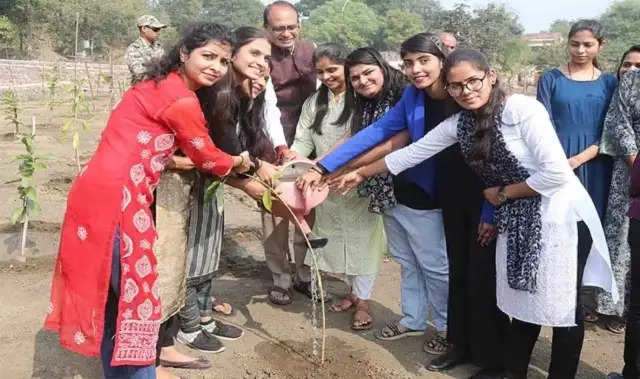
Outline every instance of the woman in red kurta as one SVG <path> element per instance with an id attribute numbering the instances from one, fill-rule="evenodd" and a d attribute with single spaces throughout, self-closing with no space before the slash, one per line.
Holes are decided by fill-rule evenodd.
<path id="1" fill-rule="evenodd" d="M 155 283 L 157 275 L 153 246 L 156 235 L 149 206 L 153 200 L 153 191 L 169 157 L 179 147 L 202 171 L 223 177 L 233 171 L 244 172 L 250 164 L 247 156 L 231 156 L 219 150 L 210 139 L 203 114 L 194 91 L 203 86 L 211 86 L 226 73 L 232 52 L 225 28 L 214 24 L 199 24 L 150 71 L 151 80 L 142 81 L 127 91 L 109 119 L 96 152 L 76 179 L 69 193 L 58 257 L 53 278 L 51 299 L 45 326 L 59 333 L 61 345 L 81 354 L 95 356 L 99 355 L 105 323 L 105 310 L 112 272 L 112 249 L 119 239 L 120 273 L 114 348 L 109 366 L 151 366 L 155 361 L 157 335 L 161 317 L 160 301 Z"/>

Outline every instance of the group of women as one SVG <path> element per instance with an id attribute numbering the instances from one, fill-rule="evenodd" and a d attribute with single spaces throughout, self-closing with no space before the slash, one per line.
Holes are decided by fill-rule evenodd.
<path id="1" fill-rule="evenodd" d="M 569 64 L 540 78 L 538 99 L 504 93 L 497 74 L 481 52 L 467 48 L 450 52 L 435 34 L 421 33 L 407 39 L 401 47 L 404 74 L 393 68 L 372 47 L 349 51 L 334 43 L 317 46 L 313 60 L 321 86 L 304 104 L 292 147 L 282 155 L 285 161 L 315 156 L 315 165 L 295 182 L 303 195 L 328 185 L 335 190 L 315 211 L 314 234 L 328 239 L 327 245 L 318 249 L 319 269 L 343 276 L 352 290 L 330 306 L 333 312 L 353 310 L 352 329 L 371 329 L 374 319 L 368 304 L 383 254 L 388 251 L 402 269 L 402 319 L 389 322 L 375 334 L 381 341 L 425 334 L 431 317 L 435 332 L 425 341 L 424 350 L 437 356 L 427 367 L 438 371 L 469 360 L 483 369 L 472 378 L 524 378 L 541 325 L 554 327 L 550 378 L 575 378 L 584 336 L 583 303 L 590 297 L 598 307 L 587 314 L 622 315 L 630 249 L 623 234 L 629 196 L 629 167 L 637 150 L 621 150 L 618 135 L 612 109 L 604 122 L 617 78 L 599 71 L 596 58 L 603 45 L 601 25 L 589 20 L 576 22 L 569 33 Z M 205 201 L 205 190 L 217 176 L 258 200 L 277 170 L 274 139 L 279 132 L 264 123 L 275 105 L 269 101 L 270 44 L 262 31 L 245 26 L 229 34 L 223 26 L 196 24 L 161 61 L 149 66 L 147 79 L 133 86 L 112 113 L 97 150 L 70 189 L 46 326 L 60 334 L 60 344 L 76 352 L 102 356 L 105 377 L 151 378 L 172 375 L 161 366 L 205 368 L 208 362 L 186 358 L 172 348 L 171 324 L 178 324 L 177 340 L 193 348 L 214 353 L 224 348 L 218 339 L 240 338 L 242 330 L 215 320 L 212 281 L 220 254 L 224 206 L 221 195 Z M 154 248 L 163 207 L 161 193 L 186 191 L 192 199 L 177 210 L 188 215 L 181 224 L 187 256 L 179 277 L 161 286 L 163 250 Z M 166 167 L 201 172 L 180 177 L 177 187 L 159 185 L 156 214 L 151 214 L 155 189 Z M 640 63 L 640 50 L 632 47 L 622 60 L 620 75 Z M 171 307 L 164 304 L 164 294 L 172 291 L 185 297 Z M 610 330 L 620 330 L 620 323 L 609 322 Z M 612 162 L 619 175 L 611 182 Z M 159 227 L 159 247 L 165 231 Z M 635 139 L 622 146 L 637 146 Z M 598 288 L 587 293 L 582 286 Z"/>

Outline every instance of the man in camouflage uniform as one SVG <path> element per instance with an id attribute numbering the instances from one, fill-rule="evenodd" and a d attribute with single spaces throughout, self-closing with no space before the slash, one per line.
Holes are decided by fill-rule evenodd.
<path id="1" fill-rule="evenodd" d="M 137 26 L 139 30 L 139 38 L 128 46 L 125 55 L 125 61 L 131 73 L 132 79 L 132 83 L 142 79 L 146 68 L 143 63 L 159 58 L 164 54 L 164 50 L 158 41 L 159 31 L 167 26 L 161 23 L 154 16 L 148 15 L 143 15 L 137 19 Z"/>

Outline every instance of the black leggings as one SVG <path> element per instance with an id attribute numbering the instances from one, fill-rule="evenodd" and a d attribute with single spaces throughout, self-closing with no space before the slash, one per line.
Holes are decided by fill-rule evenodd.
<path id="1" fill-rule="evenodd" d="M 574 378 L 576 374 L 584 338 L 584 322 L 582 308 L 579 294 L 581 286 L 583 273 L 592 243 L 591 236 L 585 223 L 578 222 L 578 259 L 577 282 L 578 293 L 576 305 L 576 327 L 554 327 L 553 332 L 551 362 L 549 368 L 549 379 L 567 379 Z M 532 352 L 542 326 L 512 318 L 507 367 L 508 365 L 508 379 L 523 379 L 527 377 L 527 370 Z"/>

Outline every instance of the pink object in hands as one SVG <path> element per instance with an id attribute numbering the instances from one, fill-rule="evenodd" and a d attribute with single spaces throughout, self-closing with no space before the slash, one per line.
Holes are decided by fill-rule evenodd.
<path id="1" fill-rule="evenodd" d="M 279 194 L 280 198 L 291 208 L 296 218 L 300 223 L 305 234 L 309 234 L 311 231 L 304 218 L 315 207 L 324 201 L 328 195 L 329 191 L 328 187 L 323 188 L 322 190 L 310 189 L 304 193 L 298 189 L 295 183 L 297 177 L 307 172 L 314 164 L 311 160 L 296 160 L 288 162 L 282 166 L 281 171 L 283 175 L 278 179 L 279 182 L 275 189 Z M 291 218 L 291 216 L 284 206 L 280 207 L 274 202 L 273 212 L 276 216 Z"/>

